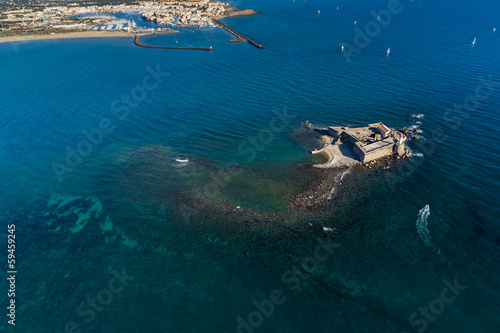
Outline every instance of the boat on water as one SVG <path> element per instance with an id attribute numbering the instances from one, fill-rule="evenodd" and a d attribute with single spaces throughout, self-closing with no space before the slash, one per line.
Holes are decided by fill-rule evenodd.
<path id="1" fill-rule="evenodd" d="M 428 203 L 425 207 L 425 210 L 428 211 L 430 210 L 429 204 Z"/>
<path id="2" fill-rule="evenodd" d="M 415 118 L 420 118 L 425 116 L 422 114 L 412 114 L 411 116 Z"/>
<path id="3" fill-rule="evenodd" d="M 472 43 L 472 45 L 475 45 L 476 41 L 476 39 L 475 37 Z"/>
<path id="4" fill-rule="evenodd" d="M 189 159 L 185 158 L 187 159 L 177 158 L 176 157 L 176 161 L 181 163 L 185 163 L 189 162 Z"/>
<path id="5" fill-rule="evenodd" d="M 344 51 L 344 45 L 342 45 L 341 48 L 342 51 Z"/>
<path id="6" fill-rule="evenodd" d="M 387 55 L 391 54 L 390 53 L 390 46 L 387 51 Z"/>

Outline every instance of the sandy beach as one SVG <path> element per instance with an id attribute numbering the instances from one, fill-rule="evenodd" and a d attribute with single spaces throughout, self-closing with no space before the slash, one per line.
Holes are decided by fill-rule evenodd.
<path id="1" fill-rule="evenodd" d="M 350 167 L 360 163 L 352 150 L 343 144 L 336 144 L 332 142 L 333 138 L 329 136 L 325 135 L 320 135 L 320 139 L 323 143 L 323 146 L 319 149 L 312 151 L 313 154 L 320 153 L 324 154 L 327 158 L 326 162 L 322 164 L 314 165 L 315 167 L 320 168 L 337 168 Z"/>
<path id="2" fill-rule="evenodd" d="M 135 36 L 131 33 L 123 31 L 82 31 L 80 32 L 57 33 L 48 35 L 22 35 L 18 36 L 6 37 L 0 38 L 0 43 L 15 42 L 19 41 L 38 40 L 57 39 L 80 38 L 87 38 L 110 37 L 131 37 Z"/>

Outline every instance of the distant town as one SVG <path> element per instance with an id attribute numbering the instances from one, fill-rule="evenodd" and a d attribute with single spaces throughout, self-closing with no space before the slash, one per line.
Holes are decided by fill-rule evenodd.
<path id="1" fill-rule="evenodd" d="M 161 1 L 157 2 L 147 1 L 124 3 L 75 2 L 62 5 L 58 2 L 0 2 L 1 7 L 0 18 L 0 37 L 4 37 L 28 34 L 32 35 L 71 32 L 90 30 L 117 30 L 133 32 L 137 29 L 136 22 L 118 19 L 112 13 L 139 13 L 143 20 L 162 25 L 165 31 L 169 27 L 184 26 L 207 27 L 217 26 L 212 20 L 229 16 L 243 16 L 257 14 L 252 10 L 241 10 L 226 3 L 216 1 L 204 0 L 178 1 Z"/>

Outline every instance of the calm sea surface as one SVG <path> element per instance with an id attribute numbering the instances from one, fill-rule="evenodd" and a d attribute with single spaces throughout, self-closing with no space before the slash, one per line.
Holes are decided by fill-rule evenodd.
<path id="1" fill-rule="evenodd" d="M 222 29 L 182 29 L 181 33 L 144 39 L 148 45 L 215 47 L 214 52 L 147 49 L 134 46 L 131 38 L 49 40 L 0 44 L 0 184 L 1 256 L 7 276 L 7 224 L 16 224 L 16 327 L 7 324 L 8 284 L 4 278 L 1 285 L 2 332 L 351 332 L 498 332 L 500 297 L 499 153 L 498 144 L 500 93 L 500 34 L 499 1 L 402 1 L 387 17 L 388 1 L 303 0 L 271 1 L 234 1 L 240 9 L 252 8 L 263 15 L 223 20 L 229 25 L 267 47 L 261 51 L 246 43 L 227 44 L 233 37 Z M 320 210 L 291 210 L 288 199 L 311 185 L 318 172 L 305 166 L 321 159 L 307 153 L 316 144 L 299 125 L 304 119 L 320 125 L 361 125 L 381 120 L 392 128 L 419 126 L 424 140 L 409 143 L 416 156 L 386 169 L 365 169 L 347 173 Z M 341 230 L 324 232 L 322 225 Z M 429 203 L 430 215 L 420 210 Z"/>

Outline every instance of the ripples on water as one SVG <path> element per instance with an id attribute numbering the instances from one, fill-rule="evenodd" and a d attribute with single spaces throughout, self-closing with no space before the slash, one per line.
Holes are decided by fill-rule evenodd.
<path id="1" fill-rule="evenodd" d="M 277 4 L 241 2 L 241 7 L 254 8 L 268 15 L 227 20 L 232 26 L 268 47 L 259 51 L 249 45 L 226 43 L 232 37 L 219 29 L 151 38 L 147 43 L 170 43 L 174 37 L 186 43 L 214 46 L 215 52 L 173 52 L 136 48 L 128 38 L 22 42 L 17 49 L 1 43 L 0 52 L 6 66 L 2 67 L 2 111 L 0 118 L 3 219 L 19 225 L 22 270 L 19 313 L 28 330 L 61 330 L 69 319 L 82 322 L 73 309 L 108 283 L 110 268 L 127 266 L 138 278 L 88 325 L 84 322 L 82 329 L 118 332 L 158 331 L 160 327 L 178 331 L 236 331 L 236 319 L 253 311 L 252 299 L 263 300 L 276 287 L 286 291 L 287 300 L 259 330 L 263 332 L 290 332 L 340 330 L 409 330 L 408 316 L 440 295 L 443 279 L 461 278 L 470 288 L 431 325 L 436 332 L 455 329 L 492 331 L 499 304 L 496 254 L 500 241 L 497 224 L 498 154 L 493 133 L 499 125 L 495 112 L 500 100 L 497 91 L 454 131 L 442 116 L 475 91 L 479 76 L 499 77 L 497 35 L 491 31 L 498 5 L 492 1 L 458 7 L 445 4 L 404 3 L 404 11 L 348 65 L 339 50 L 340 43 L 352 43 L 354 19 L 361 26 L 370 19 L 369 10 L 385 8 L 386 3 L 359 2 L 337 6 L 325 0 Z M 312 161 L 306 150 L 315 142 L 299 132 L 299 122 L 305 120 L 327 125 L 358 125 L 380 120 L 392 127 L 412 126 L 420 112 L 423 142 L 410 144 L 419 155 L 403 163 L 416 169 L 400 171 L 398 163 L 385 170 L 361 170 L 345 175 L 335 197 L 316 211 L 293 211 L 287 207 L 287 198 L 307 184 L 311 173 L 295 165 Z M 282 274 L 311 254 L 318 236 L 326 237 L 320 226 L 339 227 L 341 232 L 329 232 L 342 246 L 296 293 L 281 281 Z M 59 184 L 51 167 L 53 161 L 65 162 L 66 146 L 74 147 L 85 138 L 81 131 L 96 128 L 103 117 L 112 119 L 116 129 Z M 146 66 L 158 65 L 170 75 L 121 121 L 112 113 L 111 104 L 143 81 Z M 421 241 L 414 225 L 419 209 L 428 202 L 432 208 L 432 237 L 455 266 L 451 269 Z M 257 136 L 284 107 L 292 119 L 265 144 Z M 441 128 L 448 137 L 433 150 L 426 147 L 435 128 Z M 175 163 L 176 156 L 189 156 L 187 166 Z M 230 173 L 223 173 L 231 163 L 239 165 Z M 241 153 L 242 143 L 256 154 Z M 47 308 L 57 315 L 46 318 Z M 392 185 L 387 175 L 398 177 Z M 390 58 L 384 53 L 391 46 Z"/>

